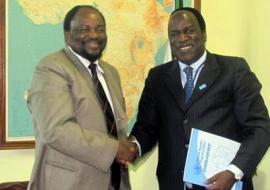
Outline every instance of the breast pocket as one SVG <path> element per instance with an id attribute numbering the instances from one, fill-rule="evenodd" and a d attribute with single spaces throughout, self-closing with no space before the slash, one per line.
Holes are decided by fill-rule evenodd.
<path id="1" fill-rule="evenodd" d="M 208 102 L 216 106 L 228 106 L 233 100 L 233 95 L 229 92 L 231 91 L 223 89 L 221 90 L 209 91 L 209 93 L 206 92 L 206 102 Z"/>

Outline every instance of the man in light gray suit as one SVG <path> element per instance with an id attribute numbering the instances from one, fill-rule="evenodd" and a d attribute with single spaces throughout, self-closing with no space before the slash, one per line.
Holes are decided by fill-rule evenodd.
<path id="1" fill-rule="evenodd" d="M 36 156 L 31 178 L 27 190 L 129 190 L 130 186 L 128 173 L 127 169 L 119 165 L 120 160 L 133 160 L 133 144 L 126 140 L 127 120 L 125 112 L 125 103 L 121 88 L 119 75 L 115 68 L 100 59 L 107 43 L 106 26 L 105 19 L 101 12 L 92 6 L 84 5 L 72 8 L 67 14 L 64 21 L 64 33 L 67 46 L 63 49 L 47 56 L 38 64 L 28 90 L 27 105 L 33 117 L 36 141 Z M 100 94 L 97 89 L 97 84 L 94 80 L 94 76 L 102 88 L 111 111 L 113 125 L 109 126 L 108 116 Z M 95 64 L 95 73 L 90 69 L 90 64 Z M 109 130 L 116 131 L 116 134 L 111 134 Z M 117 168 L 115 174 L 112 168 Z"/>

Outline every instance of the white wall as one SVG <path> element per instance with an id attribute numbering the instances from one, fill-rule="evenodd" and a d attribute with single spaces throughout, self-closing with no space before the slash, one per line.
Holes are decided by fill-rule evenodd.
<path id="1" fill-rule="evenodd" d="M 33 148 L 28 150 L 1 150 L 0 153 L 0 183 L 2 182 L 15 181 L 26 181 L 29 179 L 33 162 L 34 158 L 34 152 Z"/>

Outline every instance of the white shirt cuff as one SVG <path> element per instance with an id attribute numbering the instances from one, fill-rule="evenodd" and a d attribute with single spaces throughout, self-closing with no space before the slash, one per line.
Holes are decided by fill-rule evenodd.
<path id="1" fill-rule="evenodd" d="M 138 148 L 139 154 L 138 156 L 141 157 L 141 147 L 135 136 L 132 136 L 131 141 L 135 143 L 136 144 Z"/>
<path id="2" fill-rule="evenodd" d="M 230 164 L 226 169 L 230 171 L 235 174 L 236 181 L 237 180 L 241 180 L 243 178 L 244 174 L 242 171 L 243 170 L 241 170 L 236 166 L 232 164 Z"/>

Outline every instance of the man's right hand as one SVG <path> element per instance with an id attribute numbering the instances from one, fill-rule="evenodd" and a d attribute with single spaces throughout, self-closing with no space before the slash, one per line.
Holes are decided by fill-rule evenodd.
<path id="1" fill-rule="evenodd" d="M 118 163 L 126 167 L 128 166 L 128 164 L 133 162 L 138 156 L 139 152 L 138 153 L 138 148 L 136 144 L 137 143 L 132 142 L 127 138 L 123 138 L 119 140 L 119 144 L 116 156 L 116 158 L 115 158 Z"/>

